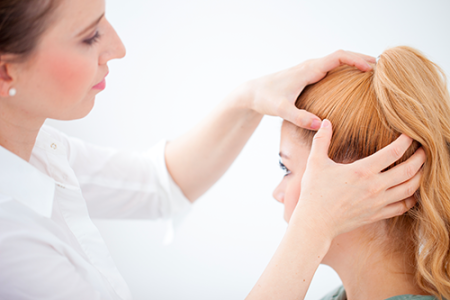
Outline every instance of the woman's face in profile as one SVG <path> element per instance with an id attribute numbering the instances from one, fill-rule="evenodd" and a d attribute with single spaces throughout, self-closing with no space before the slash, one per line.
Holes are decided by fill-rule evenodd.
<path id="1" fill-rule="evenodd" d="M 64 119 L 68 120 L 82 118 L 93 108 L 95 96 L 104 88 L 103 80 L 108 72 L 107 62 L 112 59 L 123 57 L 125 53 L 125 48 L 114 30 L 104 16 L 105 8 L 104 0 L 63 0 L 54 13 L 54 21 L 46 32 L 41 37 L 39 43 L 32 56 L 24 64 L 19 64 L 15 74 L 17 78 L 16 85 L 21 101 L 14 100 L 13 105 L 20 106 L 19 109 L 26 111 L 31 115 L 45 118 Z"/>
<path id="2" fill-rule="evenodd" d="M 285 205 L 284 214 L 284 218 L 288 223 L 299 199 L 301 188 L 301 182 L 306 166 L 307 161 L 310 151 L 310 145 L 304 141 L 299 132 L 297 127 L 291 123 L 284 121 L 281 130 L 280 153 L 280 166 L 286 172 L 282 180 L 273 192 L 273 196 L 276 200 Z"/>

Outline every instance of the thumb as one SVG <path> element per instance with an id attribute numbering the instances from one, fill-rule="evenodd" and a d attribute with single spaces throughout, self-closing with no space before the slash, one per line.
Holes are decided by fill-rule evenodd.
<path id="1" fill-rule="evenodd" d="M 311 150 L 309 158 L 311 160 L 320 161 L 324 159 L 324 158 L 328 158 L 328 151 L 331 140 L 332 134 L 332 125 L 330 121 L 325 118 L 322 122 L 321 126 L 315 135 L 313 139 Z"/>

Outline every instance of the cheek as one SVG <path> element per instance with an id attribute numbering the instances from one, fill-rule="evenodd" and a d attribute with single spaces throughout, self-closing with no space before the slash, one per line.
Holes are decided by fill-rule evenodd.
<path id="1" fill-rule="evenodd" d="M 91 89 L 94 84 L 93 81 L 96 74 L 96 66 L 86 58 L 79 55 L 72 55 L 65 53 L 58 52 L 56 53 L 49 53 L 52 55 L 52 59 L 48 59 L 47 71 L 47 75 L 52 82 L 53 88 L 60 93 L 67 97 L 69 94 L 71 98 L 82 98 Z"/>
<path id="2" fill-rule="evenodd" d="M 70 118 L 74 113 L 77 117 L 88 112 L 93 104 L 86 100 L 93 100 L 95 95 L 92 89 L 98 76 L 98 61 L 95 57 L 94 52 L 85 51 L 71 47 L 61 47 L 54 43 L 48 43 L 42 48 L 32 64 L 33 68 L 29 73 L 33 74 L 25 84 L 30 91 L 35 94 L 41 95 L 36 103 L 29 103 L 29 106 L 36 106 L 33 111 L 45 116 L 46 118 L 65 119 Z M 32 94 L 27 98 L 34 98 Z"/>
<path id="3" fill-rule="evenodd" d="M 284 205 L 285 205 L 284 212 L 284 218 L 288 223 L 290 219 L 299 199 L 301 188 L 301 178 L 293 178 L 291 183 L 288 186 L 285 192 Z"/>

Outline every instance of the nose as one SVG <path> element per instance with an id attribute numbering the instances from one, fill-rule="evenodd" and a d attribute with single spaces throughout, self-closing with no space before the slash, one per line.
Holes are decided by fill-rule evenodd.
<path id="1" fill-rule="evenodd" d="M 283 204 L 284 204 L 284 191 L 281 186 L 282 186 L 282 182 L 280 182 L 280 183 L 274 190 L 272 194 L 273 198 L 274 198 L 279 202 Z"/>
<path id="2" fill-rule="evenodd" d="M 99 64 L 102 65 L 113 59 L 118 59 L 123 58 L 126 54 L 126 49 L 122 41 L 113 27 L 108 23 L 108 28 L 109 26 L 108 33 L 108 41 L 105 46 L 105 48 L 101 55 L 99 60 Z"/>

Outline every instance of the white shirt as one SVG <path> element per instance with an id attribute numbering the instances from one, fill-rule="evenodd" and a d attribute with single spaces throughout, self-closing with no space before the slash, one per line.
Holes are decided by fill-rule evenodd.
<path id="1" fill-rule="evenodd" d="M 191 205 L 171 178 L 166 168 L 164 155 L 165 141 L 160 143 L 148 152 L 143 154 L 118 151 L 94 146 L 75 138 L 71 138 L 48 126 L 44 126 L 39 134 L 29 163 L 0 146 L 0 299 L 78 299 L 132 299 L 131 294 L 124 280 L 119 273 L 104 242 L 91 218 L 141 218 L 150 219 L 174 217 L 184 215 Z"/>

